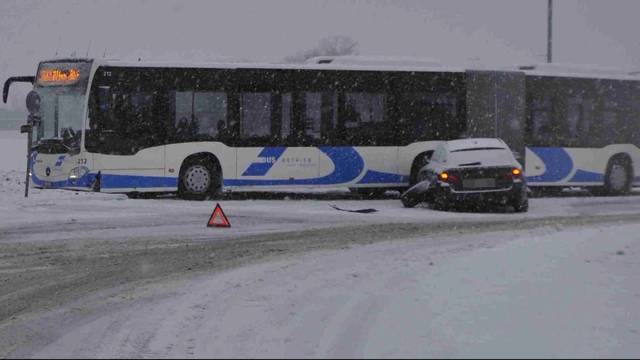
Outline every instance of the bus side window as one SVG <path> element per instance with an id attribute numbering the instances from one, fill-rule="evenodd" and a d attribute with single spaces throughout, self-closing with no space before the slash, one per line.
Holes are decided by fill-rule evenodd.
<path id="1" fill-rule="evenodd" d="M 341 123 L 344 127 L 348 142 L 357 146 L 365 146 L 386 145 L 394 134 L 394 128 L 386 118 L 387 94 L 379 93 L 349 92 L 345 93 L 343 109 L 341 115 Z"/>
<path id="2" fill-rule="evenodd" d="M 259 93 L 251 93 L 245 92 L 241 94 L 240 117 L 241 121 L 240 126 L 241 131 L 240 134 L 241 140 L 247 144 L 244 146 L 261 146 L 270 145 L 271 141 L 272 102 L 271 100 L 272 94 L 267 92 Z"/>
<path id="3" fill-rule="evenodd" d="M 532 99 L 530 106 L 531 132 L 533 143 L 533 145 L 540 146 L 552 143 L 551 137 L 554 136 L 553 131 L 552 116 L 553 112 L 552 105 L 552 101 L 550 96 L 543 96 Z"/>
<path id="4" fill-rule="evenodd" d="M 305 99 L 304 103 L 305 107 L 304 114 L 304 127 L 305 141 L 315 145 L 325 145 L 332 144 L 332 139 L 334 135 L 334 130 L 337 120 L 337 97 L 335 93 L 331 92 L 304 92 Z"/>
<path id="5" fill-rule="evenodd" d="M 283 144 L 288 144 L 292 133 L 292 93 L 285 93 L 278 95 L 281 97 L 280 106 L 281 104 L 280 134 L 280 138 Z"/>
<path id="6" fill-rule="evenodd" d="M 89 119 L 88 128 L 85 135 L 85 146 L 88 150 L 97 152 L 101 150 L 101 143 L 99 137 L 101 130 L 109 128 L 109 124 L 112 120 L 111 103 L 111 92 L 109 86 L 98 86 L 97 93 L 92 94 L 89 105 Z"/>
<path id="7" fill-rule="evenodd" d="M 322 94 L 317 92 L 307 92 L 305 95 L 304 126 L 306 136 L 314 140 L 320 139 L 321 133 L 321 121 L 322 115 L 321 111 L 322 105 Z"/>
<path id="8" fill-rule="evenodd" d="M 225 136 L 228 126 L 227 114 L 228 102 L 227 96 L 225 92 L 204 92 L 182 91 L 171 92 L 170 101 L 173 105 L 173 117 L 172 139 L 168 142 L 207 141 L 211 141 Z"/>
<path id="9" fill-rule="evenodd" d="M 219 134 L 219 130 L 224 130 L 227 125 L 227 100 L 226 93 L 222 92 L 196 92 L 194 96 L 193 117 L 198 120 L 199 130 L 198 136 L 204 140 L 212 140 L 217 138 Z"/>

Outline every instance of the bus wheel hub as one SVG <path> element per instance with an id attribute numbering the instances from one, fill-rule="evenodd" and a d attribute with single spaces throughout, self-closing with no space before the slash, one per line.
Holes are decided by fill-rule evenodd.
<path id="1" fill-rule="evenodd" d="M 210 177 L 209 170 L 205 167 L 201 165 L 195 165 L 188 168 L 185 174 L 185 180 L 184 182 L 185 186 L 189 192 L 198 193 L 202 193 L 206 191 L 209 187 L 210 183 Z"/>

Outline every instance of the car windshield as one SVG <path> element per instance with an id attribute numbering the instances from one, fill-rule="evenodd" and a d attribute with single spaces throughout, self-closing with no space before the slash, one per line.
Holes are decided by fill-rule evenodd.
<path id="1" fill-rule="evenodd" d="M 90 63 L 69 63 L 55 62 L 41 64 L 38 73 L 38 79 L 35 88 L 41 99 L 41 105 L 40 109 L 41 123 L 34 135 L 36 141 L 48 139 L 61 139 L 68 148 L 79 148 L 86 98 L 86 93 L 88 74 Z"/>
<path id="2" fill-rule="evenodd" d="M 501 166 L 513 164 L 514 160 L 512 153 L 507 148 L 490 148 L 484 147 L 482 148 L 472 148 L 460 149 L 452 151 L 450 153 L 447 160 L 447 164 L 453 166 L 470 166 L 474 165 L 479 166 Z"/>

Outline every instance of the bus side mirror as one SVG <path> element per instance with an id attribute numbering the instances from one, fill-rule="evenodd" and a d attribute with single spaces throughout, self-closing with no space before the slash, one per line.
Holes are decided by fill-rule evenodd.
<path id="1" fill-rule="evenodd" d="M 39 113 L 40 109 L 41 99 L 38 93 L 37 92 L 32 90 L 27 94 L 26 101 L 26 106 L 30 114 L 33 115 Z"/>
<path id="2" fill-rule="evenodd" d="M 30 125 L 22 125 L 20 128 L 20 133 L 30 133 L 32 130 L 32 126 Z"/>

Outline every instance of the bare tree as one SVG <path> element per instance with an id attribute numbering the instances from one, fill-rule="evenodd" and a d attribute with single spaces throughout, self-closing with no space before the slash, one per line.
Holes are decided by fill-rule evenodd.
<path id="1" fill-rule="evenodd" d="M 353 55 L 357 54 L 358 42 L 347 36 L 337 35 L 338 36 L 333 36 L 322 38 L 314 48 L 289 56 L 284 59 L 287 62 L 303 62 L 311 58 L 319 56 L 330 56 Z"/>

